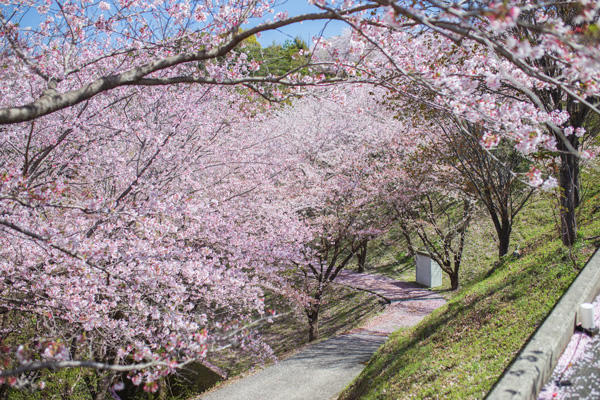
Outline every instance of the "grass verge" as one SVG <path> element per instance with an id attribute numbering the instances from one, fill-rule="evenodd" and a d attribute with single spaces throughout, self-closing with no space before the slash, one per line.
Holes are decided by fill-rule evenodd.
<path id="1" fill-rule="evenodd" d="M 565 248 L 558 237 L 554 201 L 550 195 L 541 196 L 522 213 L 515 230 L 514 241 L 520 244 L 522 255 L 519 259 L 507 258 L 496 264 L 491 256 L 476 257 L 472 253 L 465 261 L 466 284 L 444 307 L 437 310 L 415 327 L 394 333 L 373 357 L 363 372 L 341 395 L 340 399 L 482 399 L 569 286 L 585 263 L 600 244 L 597 237 L 600 233 L 600 178 L 586 175 L 587 201 L 581 206 L 579 240 L 572 249 Z M 487 244 L 474 242 L 471 246 L 475 248 Z"/>

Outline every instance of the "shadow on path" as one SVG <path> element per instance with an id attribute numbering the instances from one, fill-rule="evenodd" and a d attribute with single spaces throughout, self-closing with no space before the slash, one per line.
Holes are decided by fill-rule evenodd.
<path id="1" fill-rule="evenodd" d="M 308 345 L 291 357 L 251 375 L 222 386 L 211 392 L 201 395 L 199 399 L 210 400 L 330 400 L 342 391 L 362 370 L 372 355 L 386 339 L 389 334 L 398 328 L 413 326 L 434 310 L 446 302 L 442 297 L 413 283 L 395 281 L 391 278 L 375 275 L 344 272 L 338 278 L 339 282 L 357 288 L 372 291 L 388 299 L 391 303 L 384 311 L 361 326 L 341 335 L 316 343 Z"/>

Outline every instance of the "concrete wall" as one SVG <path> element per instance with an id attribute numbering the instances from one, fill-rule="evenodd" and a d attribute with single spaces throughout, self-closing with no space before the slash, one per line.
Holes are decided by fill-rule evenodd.
<path id="1" fill-rule="evenodd" d="M 487 395 L 486 400 L 536 400 L 541 389 L 550 378 L 559 358 L 573 335 L 576 324 L 576 312 L 579 304 L 592 301 L 600 292 L 600 250 L 596 252 L 532 337 L 513 362 L 505 371 L 501 378 Z"/>

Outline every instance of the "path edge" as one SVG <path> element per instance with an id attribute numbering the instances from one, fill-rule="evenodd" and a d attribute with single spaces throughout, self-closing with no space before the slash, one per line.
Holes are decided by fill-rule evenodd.
<path id="1" fill-rule="evenodd" d="M 560 356 L 569 342 L 574 332 L 576 324 L 576 312 L 579 304 L 592 301 L 600 292 L 600 248 L 596 250 L 579 274 L 523 348 L 515 358 L 486 396 L 485 400 L 536 400 L 543 386 L 551 377 Z"/>

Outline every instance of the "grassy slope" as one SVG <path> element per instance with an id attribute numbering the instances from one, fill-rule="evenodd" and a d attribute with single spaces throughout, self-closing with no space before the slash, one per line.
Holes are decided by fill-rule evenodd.
<path id="1" fill-rule="evenodd" d="M 375 239 L 370 242 L 365 271 L 384 275 L 397 280 L 409 282 L 415 282 L 415 265 L 414 258 L 410 257 L 406 249 L 405 241 L 398 229 L 393 228 L 384 237 Z M 497 250 L 495 242 L 495 232 L 491 223 L 487 221 L 486 216 L 482 214 L 477 216 L 479 220 L 477 224 L 473 224 L 467 234 L 465 248 L 463 254 L 463 265 L 469 268 L 462 268 L 460 272 L 461 282 L 469 282 L 479 278 L 487 272 L 490 265 L 497 260 Z M 449 282 L 445 277 L 443 287 L 435 288 L 434 290 L 444 292 L 450 289 Z M 522 237 L 518 231 L 513 236 L 513 242 L 519 242 Z M 357 270 L 355 258 L 348 267 Z"/>
<path id="2" fill-rule="evenodd" d="M 496 252 L 489 253 L 489 231 L 489 227 L 476 226 L 471 245 L 467 252 L 462 280 L 468 283 L 443 307 L 412 329 L 396 332 L 371 360 L 361 375 L 342 395 L 342 399 L 461 399 L 483 398 L 487 392 L 552 308 L 600 243 L 598 240 L 580 240 L 571 253 L 563 247 L 557 234 L 554 199 L 540 197 L 525 210 L 517 224 L 512 241 L 520 243 L 523 256 L 518 259 L 506 259 L 488 278 L 485 273 L 492 268 Z M 600 181 L 596 173 L 594 178 L 587 176 L 585 180 L 588 201 L 581 207 L 580 224 L 580 235 L 583 239 L 600 235 Z M 488 254 L 478 259 L 477 254 Z"/>

